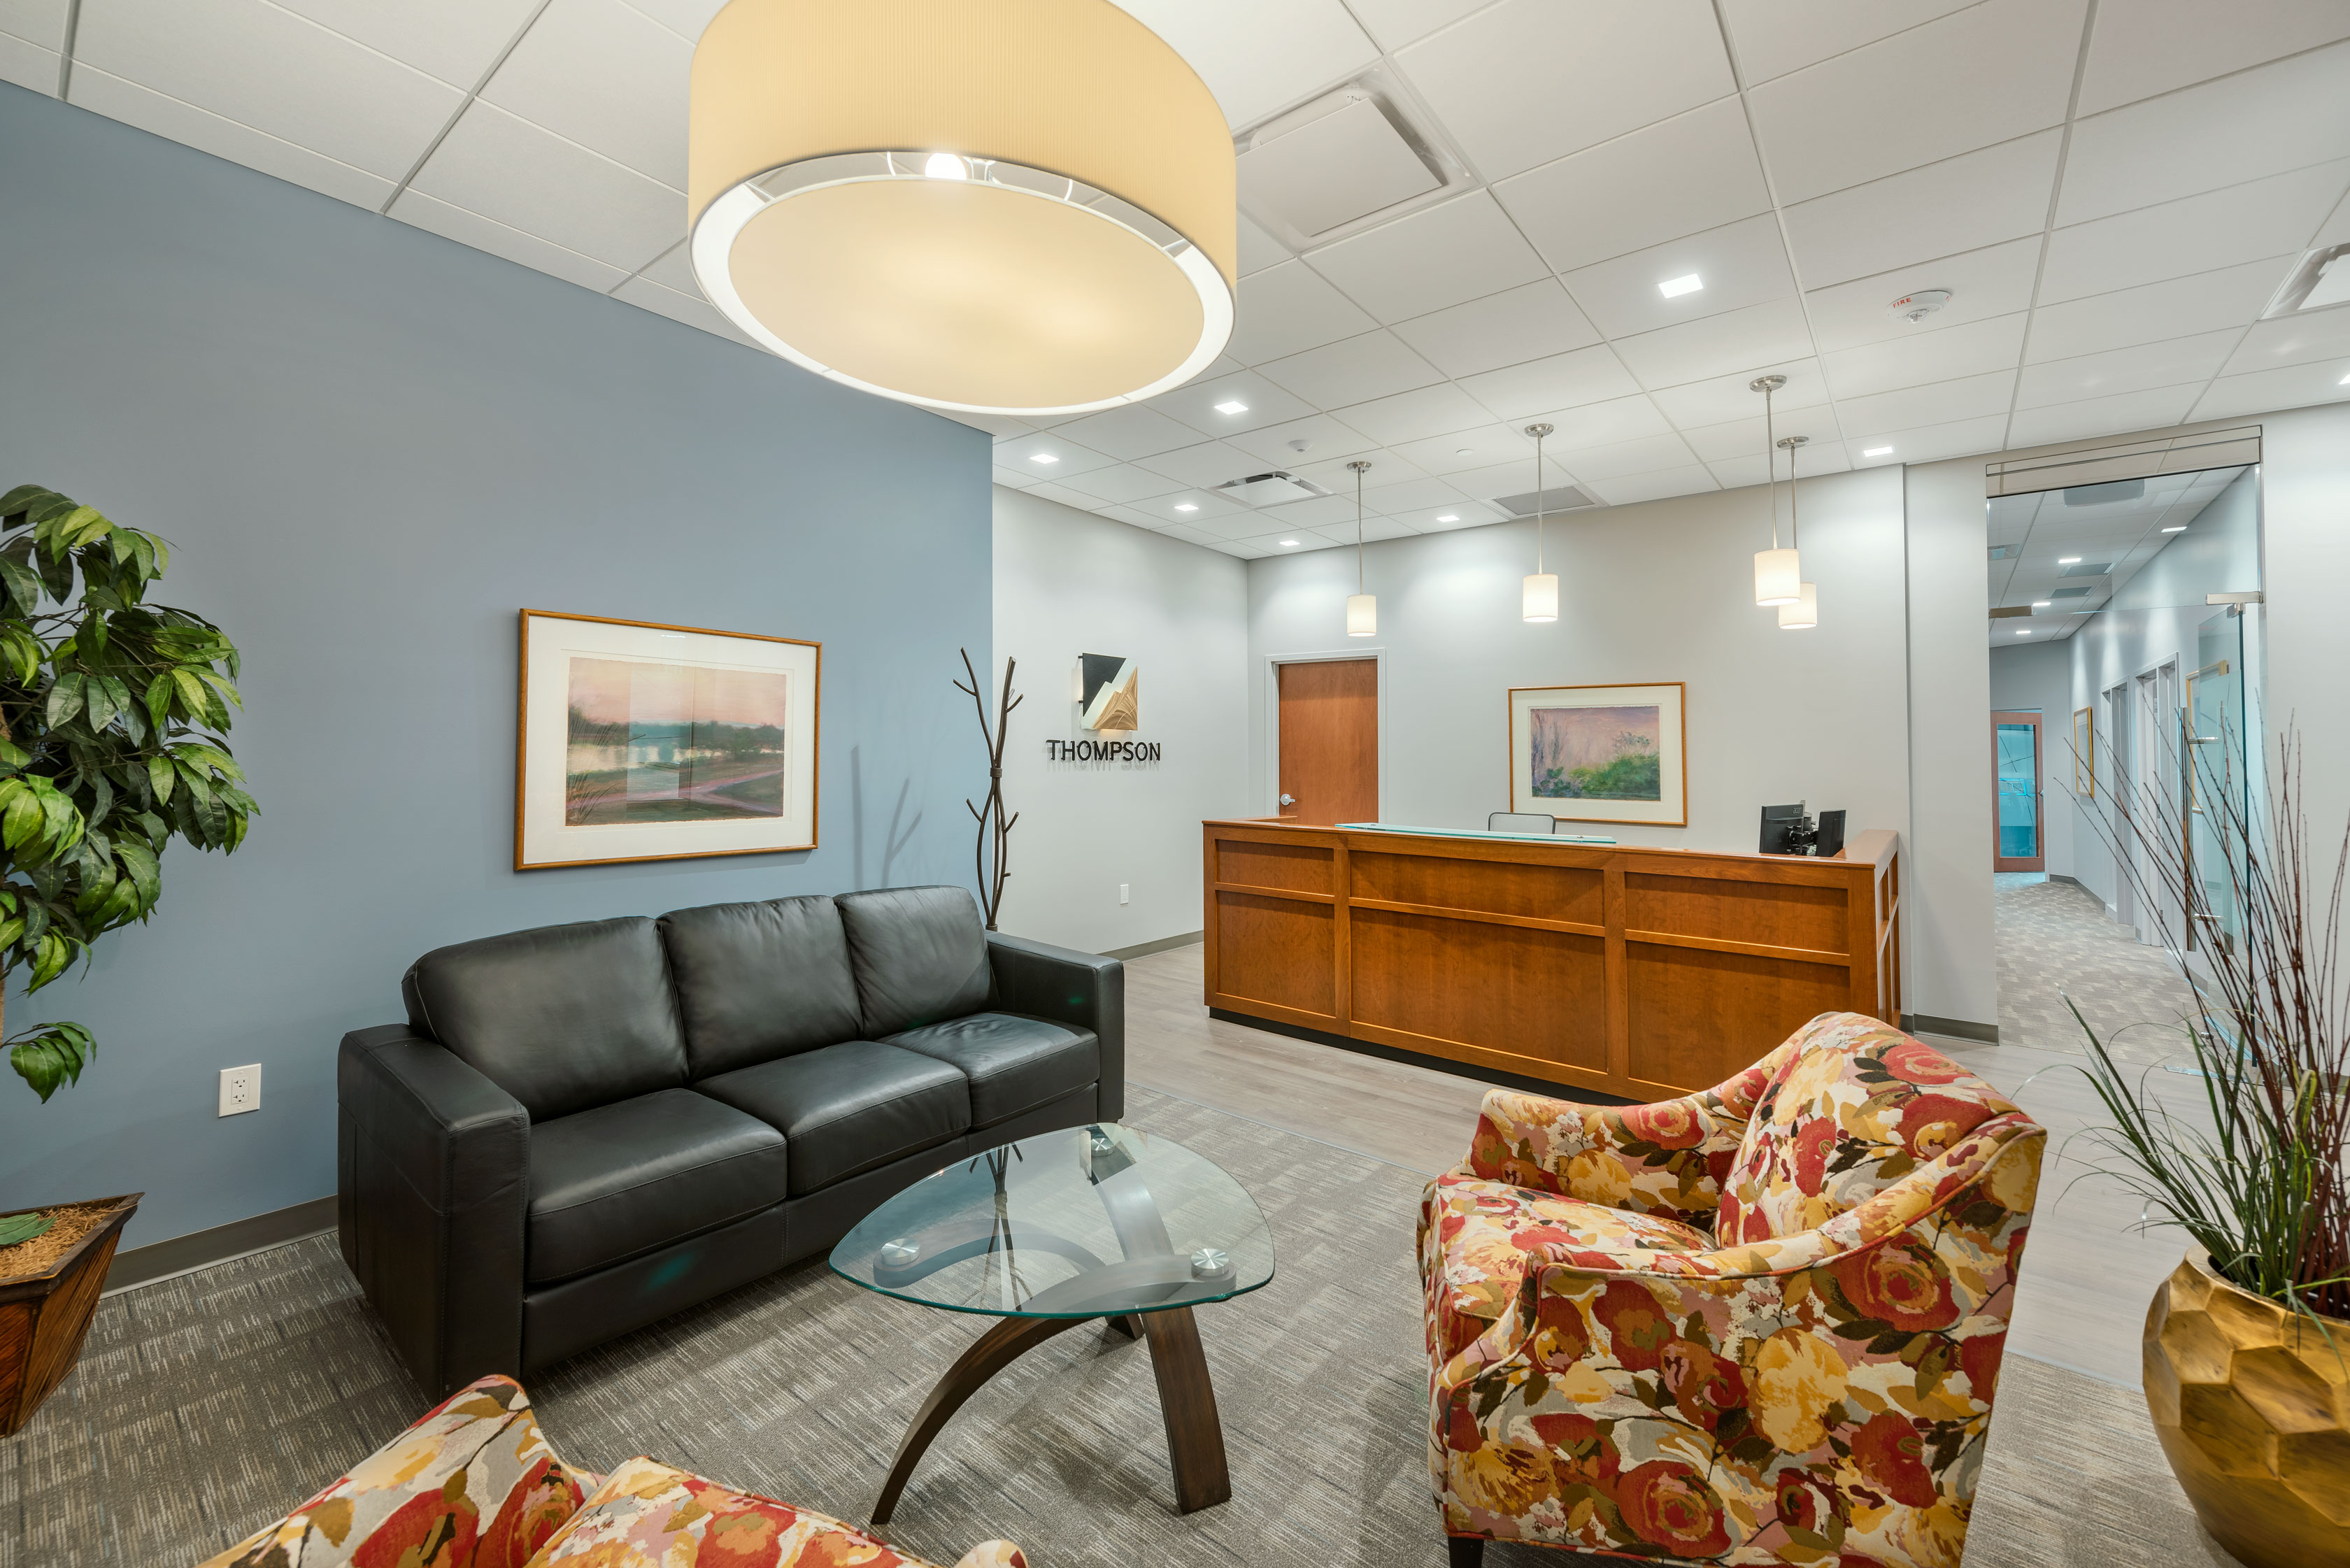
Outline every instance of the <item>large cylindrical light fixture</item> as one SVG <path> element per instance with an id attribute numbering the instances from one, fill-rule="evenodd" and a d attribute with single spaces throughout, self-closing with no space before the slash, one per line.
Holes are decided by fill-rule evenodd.
<path id="1" fill-rule="evenodd" d="M 1363 556 L 1363 506 L 1362 491 L 1363 476 L 1372 465 L 1367 460 L 1354 460 L 1346 465 L 1355 474 L 1357 504 L 1357 544 L 1358 591 L 1346 601 L 1347 636 L 1366 637 L 1377 635 L 1376 597 L 1365 590 Z"/>
<path id="2" fill-rule="evenodd" d="M 1137 400 L 1190 380 L 1220 354 L 1232 331 L 1236 269 L 1235 160 L 1229 127 L 1211 93 L 1172 47 L 1107 0 L 732 0 L 703 32 L 691 64 L 688 208 L 693 271 L 712 304 L 755 341 L 807 369 L 868 392 L 958 412 L 1065 415 Z"/>
<path id="3" fill-rule="evenodd" d="M 1754 554 L 1754 603 L 1759 607 L 1785 606 L 1801 600 L 1801 568 L 1796 549 L 1779 545 L 1776 508 L 1775 480 L 1776 448 L 1773 443 L 1772 398 L 1785 383 L 1784 376 L 1773 374 L 1758 378 L 1750 383 L 1750 389 L 1762 393 L 1765 402 L 1767 481 L 1766 496 L 1771 509 L 1772 548 Z"/>
<path id="4" fill-rule="evenodd" d="M 1543 571 L 1543 535 L 1546 507 L 1546 493 L 1544 476 L 1544 441 L 1555 429 L 1549 423 L 1534 423 L 1523 428 L 1535 440 L 1537 450 L 1537 573 L 1527 575 L 1522 582 L 1522 620 L 1530 623 L 1552 623 L 1558 619 L 1558 598 L 1557 576 Z"/>
<path id="5" fill-rule="evenodd" d="M 1815 628 L 1817 624 L 1816 585 L 1805 581 L 1800 585 L 1798 601 L 1780 606 L 1778 611 L 1779 627 L 1783 629 L 1804 629 Z"/>

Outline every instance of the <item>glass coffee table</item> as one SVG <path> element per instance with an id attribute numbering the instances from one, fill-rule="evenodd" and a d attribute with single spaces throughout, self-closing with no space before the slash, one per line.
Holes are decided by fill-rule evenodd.
<path id="1" fill-rule="evenodd" d="M 1237 1181 L 1212 1162 L 1171 1140 L 1117 1124 L 1039 1134 L 966 1159 L 917 1183 L 871 1212 L 833 1249 L 829 1266 L 859 1286 L 926 1306 L 998 1318 L 929 1394 L 899 1448 L 872 1514 L 873 1524 L 886 1524 L 923 1452 L 956 1410 L 990 1378 L 1035 1345 L 1080 1324 L 1099 1319 L 1149 1345 L 1168 1438 L 1179 1510 L 1186 1513 L 1228 1501 L 1231 1488 L 1214 1394 L 1191 1307 L 1228 1299 L 1266 1285 L 1275 1272 L 1271 1235 L 1260 1210 Z"/>

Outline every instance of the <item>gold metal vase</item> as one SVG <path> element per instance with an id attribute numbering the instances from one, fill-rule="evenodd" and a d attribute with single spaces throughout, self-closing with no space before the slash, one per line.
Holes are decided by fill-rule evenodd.
<path id="1" fill-rule="evenodd" d="M 2252 1294 L 2221 1278 L 2201 1255 L 2192 1252 L 2154 1294 L 2143 1339 L 2144 1390 L 2163 1450 L 2207 1532 L 2248 1568 L 2350 1568 L 2350 1321 L 2324 1319 L 2324 1327 L 2277 1302 Z"/>

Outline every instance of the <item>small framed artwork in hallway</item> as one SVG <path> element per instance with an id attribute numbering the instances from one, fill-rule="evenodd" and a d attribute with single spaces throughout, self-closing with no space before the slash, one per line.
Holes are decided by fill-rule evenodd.
<path id="1" fill-rule="evenodd" d="M 1994 763 L 1992 815 L 1994 870 L 2002 872 L 2045 870 L 2045 853 L 2042 790 L 2042 715 L 2034 711 L 1995 711 L 1991 714 Z"/>

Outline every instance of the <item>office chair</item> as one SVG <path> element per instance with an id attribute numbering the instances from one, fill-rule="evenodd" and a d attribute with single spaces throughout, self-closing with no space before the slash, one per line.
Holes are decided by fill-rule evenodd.
<path id="1" fill-rule="evenodd" d="M 1555 820 L 1546 815 L 1507 812 L 1489 813 L 1487 831 L 1547 835 L 1555 833 Z"/>

